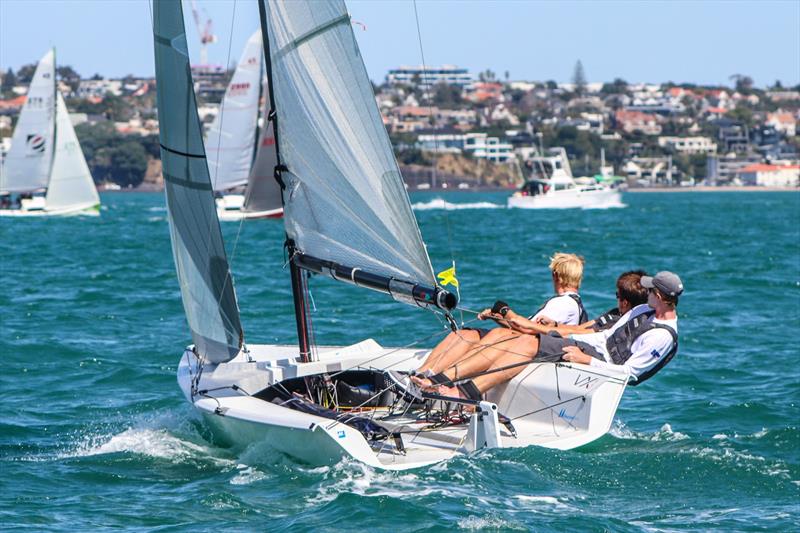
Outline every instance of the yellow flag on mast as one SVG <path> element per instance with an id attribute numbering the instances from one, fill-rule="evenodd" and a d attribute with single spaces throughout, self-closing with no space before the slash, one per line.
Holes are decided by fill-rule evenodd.
<path id="1" fill-rule="evenodd" d="M 442 286 L 448 285 L 452 285 L 457 288 L 459 287 L 459 283 L 457 279 L 455 266 L 454 262 L 452 267 L 441 272 L 437 274 L 439 281 Z"/>

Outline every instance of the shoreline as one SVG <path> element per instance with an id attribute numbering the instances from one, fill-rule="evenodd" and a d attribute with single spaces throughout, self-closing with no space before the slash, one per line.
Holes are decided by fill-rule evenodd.
<path id="1" fill-rule="evenodd" d="M 641 187 L 625 189 L 621 192 L 630 193 L 670 193 L 677 192 L 681 193 L 698 192 L 800 192 L 800 188 L 796 187 L 738 186 L 698 186 L 696 187 Z M 517 189 L 511 188 L 476 187 L 468 189 L 446 188 L 424 189 L 408 189 L 408 193 L 443 192 L 473 193 L 478 192 L 513 192 Z M 148 187 L 124 189 L 117 190 L 108 190 L 98 189 L 98 192 L 125 193 L 134 192 L 163 192 L 163 188 Z"/>
<path id="2" fill-rule="evenodd" d="M 631 193 L 652 193 L 675 192 L 785 192 L 800 191 L 800 188 L 794 187 L 777 187 L 755 186 L 699 186 L 695 187 L 658 187 L 636 188 L 630 188 L 624 191 Z"/>

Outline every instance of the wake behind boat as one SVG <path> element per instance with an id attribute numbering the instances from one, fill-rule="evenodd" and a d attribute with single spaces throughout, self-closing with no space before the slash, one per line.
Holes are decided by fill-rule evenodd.
<path id="1" fill-rule="evenodd" d="M 619 190 L 603 183 L 599 183 L 592 179 L 579 185 L 573 177 L 566 151 L 561 147 L 548 149 L 543 155 L 533 157 L 529 162 L 531 169 L 531 176 L 521 189 L 513 194 L 508 200 L 508 207 L 513 208 L 538 209 L 593 208 L 624 207 Z"/>
<path id="2" fill-rule="evenodd" d="M 0 174 L 0 216 L 22 217 L 37 216 L 81 215 L 99 215 L 99 197 L 71 121 L 63 98 L 56 86 L 55 49 L 46 53 L 37 66 L 18 122 L 12 137 L 12 144 Z"/>
<path id="3" fill-rule="evenodd" d="M 275 176 L 281 187 L 298 346 L 247 344 L 217 216 L 189 69 L 181 2 L 154 0 L 154 33 L 161 148 L 172 244 L 184 307 L 194 343 L 184 351 L 178 370 L 178 382 L 186 397 L 220 437 L 235 445 L 263 444 L 312 464 L 329 464 L 346 455 L 378 468 L 399 470 L 423 466 L 483 448 L 537 445 L 568 450 L 606 434 L 627 383 L 627 376 L 575 364 L 532 363 L 509 383 L 495 388 L 480 402 L 428 395 L 420 401 L 387 382 L 386 371 L 416 369 L 429 350 L 383 347 L 370 338 L 342 348 L 314 345 L 307 295 L 310 273 L 388 294 L 397 301 L 440 315 L 451 324 L 458 298 L 438 285 L 374 98 L 344 2 L 259 2 L 269 84 L 270 122 L 275 132 Z"/>

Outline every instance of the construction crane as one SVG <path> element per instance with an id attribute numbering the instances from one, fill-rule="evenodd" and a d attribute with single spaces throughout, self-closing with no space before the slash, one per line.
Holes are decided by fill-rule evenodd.
<path id="1" fill-rule="evenodd" d="M 204 25 L 201 20 L 200 14 L 195 1 L 191 0 L 192 12 L 201 44 L 200 53 L 200 61 L 202 65 L 208 65 L 208 60 L 207 45 L 216 42 L 217 38 L 212 31 L 212 20 L 204 9 L 204 15 L 208 17 Z"/>

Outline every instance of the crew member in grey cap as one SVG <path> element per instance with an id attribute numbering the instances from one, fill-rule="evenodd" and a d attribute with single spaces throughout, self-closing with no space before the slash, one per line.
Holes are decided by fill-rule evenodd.
<path id="1" fill-rule="evenodd" d="M 513 346 L 504 346 L 502 350 L 490 348 L 479 358 L 474 357 L 460 363 L 445 373 L 452 382 L 436 386 L 438 393 L 447 396 L 476 399 L 492 387 L 510 380 L 525 368 L 524 361 L 557 362 L 562 361 L 585 364 L 602 369 L 614 370 L 628 375 L 632 385 L 642 383 L 660 371 L 677 353 L 678 345 L 676 306 L 684 289 L 681 279 L 673 272 L 663 271 L 653 276 L 642 276 L 641 285 L 648 289 L 648 301 L 631 309 L 610 329 L 593 333 L 570 335 L 567 329 L 547 327 L 510 312 L 492 318 L 522 333 Z M 473 378 L 463 380 L 460 376 Z"/>

